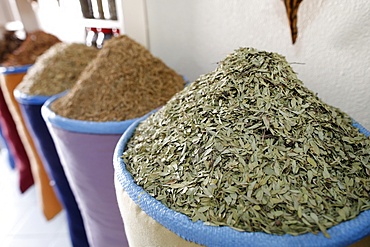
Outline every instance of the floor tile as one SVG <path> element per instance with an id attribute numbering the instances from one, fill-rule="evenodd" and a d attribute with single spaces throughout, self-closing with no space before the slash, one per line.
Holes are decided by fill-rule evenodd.
<path id="1" fill-rule="evenodd" d="M 8 247 L 38 247 L 49 246 L 53 243 L 54 239 L 50 237 L 48 237 L 41 235 L 22 235 L 14 237 L 10 236 L 6 237 L 2 244 L 4 244 L 1 246 Z"/>

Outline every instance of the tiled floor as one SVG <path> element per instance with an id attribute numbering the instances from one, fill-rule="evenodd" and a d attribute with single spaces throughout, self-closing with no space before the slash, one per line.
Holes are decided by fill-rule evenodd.
<path id="1" fill-rule="evenodd" d="M 65 212 L 63 211 L 50 221 L 46 221 L 38 204 L 38 200 L 34 185 L 23 194 L 19 193 L 17 181 L 17 175 L 15 171 L 11 169 L 4 154 L 4 150 L 1 150 L 0 161 L 0 247 L 71 247 L 72 245 L 69 238 Z"/>

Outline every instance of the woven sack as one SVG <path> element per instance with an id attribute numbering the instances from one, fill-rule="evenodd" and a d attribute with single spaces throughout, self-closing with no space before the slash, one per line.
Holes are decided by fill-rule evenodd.
<path id="1" fill-rule="evenodd" d="M 196 246 L 229 247 L 241 246 L 262 247 L 280 246 L 289 247 L 326 247 L 330 246 L 337 247 L 346 247 L 352 245 L 358 247 L 370 246 L 370 210 L 363 212 L 354 219 L 339 224 L 327 230 L 332 238 L 326 238 L 322 233 L 316 234 L 309 233 L 297 236 L 287 235 L 276 235 L 259 232 L 240 232 L 226 226 L 222 227 L 218 227 L 205 225 L 200 221 L 192 222 L 190 218 L 183 214 L 174 211 L 155 199 L 134 182 L 132 175 L 126 170 L 126 166 L 121 157 L 125 148 L 127 143 L 133 134 L 138 124 L 149 116 L 148 114 L 135 122 L 127 129 L 118 142 L 114 154 L 113 162 L 115 171 L 115 182 L 117 199 L 123 220 L 126 224 L 126 233 L 130 246 L 140 247 L 149 246 L 179 246 L 186 247 Z M 363 133 L 368 136 L 370 133 L 358 123 L 353 124 Z"/>
<path id="2" fill-rule="evenodd" d="M 21 92 L 15 88 L 14 95 L 19 104 L 30 133 L 34 141 L 35 146 L 45 167 L 47 173 L 51 180 L 54 189 L 66 213 L 70 237 L 73 246 L 89 246 L 81 213 L 62 166 L 53 141 L 45 122 L 41 114 L 41 106 L 52 96 L 38 96 L 26 94 Z"/>
<path id="3" fill-rule="evenodd" d="M 128 245 L 124 229 L 124 225 L 121 219 L 115 195 L 114 179 L 114 171 L 112 165 L 113 152 L 116 144 L 122 134 L 132 121 L 110 122 L 101 122 L 83 121 L 65 118 L 56 114 L 50 109 L 50 105 L 63 94 L 51 97 L 42 107 L 42 116 L 46 123 L 55 144 L 56 149 L 65 172 L 82 214 L 88 239 L 91 246 L 99 247 L 103 246 L 116 247 L 124 247 Z"/>

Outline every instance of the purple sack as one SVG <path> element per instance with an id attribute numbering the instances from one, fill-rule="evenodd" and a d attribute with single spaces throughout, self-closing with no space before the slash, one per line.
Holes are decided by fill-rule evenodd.
<path id="1" fill-rule="evenodd" d="M 123 133 L 134 120 L 115 122 L 97 122 L 83 121 L 65 118 L 56 114 L 50 109 L 50 105 L 62 95 L 51 97 L 44 105 L 41 111 L 44 119 L 51 134 L 62 165 L 80 208 L 84 222 L 88 239 L 91 246 L 100 247 L 100 246 L 119 247 L 129 246 L 127 240 L 115 193 L 114 178 L 114 170 L 112 164 L 113 154 L 116 144 Z"/>

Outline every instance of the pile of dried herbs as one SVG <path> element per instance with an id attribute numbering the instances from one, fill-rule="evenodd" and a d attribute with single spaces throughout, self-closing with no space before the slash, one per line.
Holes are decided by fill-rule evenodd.
<path id="1" fill-rule="evenodd" d="M 19 47 L 10 54 L 8 54 L 5 61 L 1 65 L 6 67 L 11 66 L 19 66 L 32 64 L 36 61 L 37 57 L 44 53 L 47 50 L 56 43 L 61 42 L 58 37 L 40 30 L 38 30 L 27 34 L 26 38 Z"/>
<path id="2" fill-rule="evenodd" d="M 95 59 L 86 67 L 79 77 L 77 82 L 67 94 L 57 100 L 51 105 L 51 109 L 61 116 L 73 119 L 89 121 L 105 122 L 106 121 L 120 121 L 139 117 L 164 104 L 176 93 L 183 89 L 185 82 L 183 78 L 158 58 L 154 56 L 144 47 L 125 35 L 124 35 L 107 40 Z"/>
<path id="3" fill-rule="evenodd" d="M 353 127 L 351 118 L 340 110 L 326 104 L 304 86 L 283 56 L 250 48 L 240 48 L 220 62 L 216 70 L 202 76 L 170 100 L 164 107 L 141 123 L 130 140 L 122 156 L 135 181 L 154 197 L 172 209 L 188 216 L 194 221 L 200 220 L 210 225 L 227 226 L 243 231 L 262 231 L 268 233 L 297 235 L 309 232 L 317 233 L 321 231 L 327 236 L 327 229 L 343 221 L 355 218 L 362 211 L 370 209 L 370 140 Z"/>
<path id="4" fill-rule="evenodd" d="M 54 45 L 36 59 L 35 63 L 28 71 L 17 88 L 21 92 L 31 95 L 42 95 L 49 96 L 57 94 L 69 89 L 75 84 L 79 76 L 88 64 L 90 62 L 95 58 L 98 52 L 98 49 L 78 43 L 63 43 L 61 42 Z"/>

